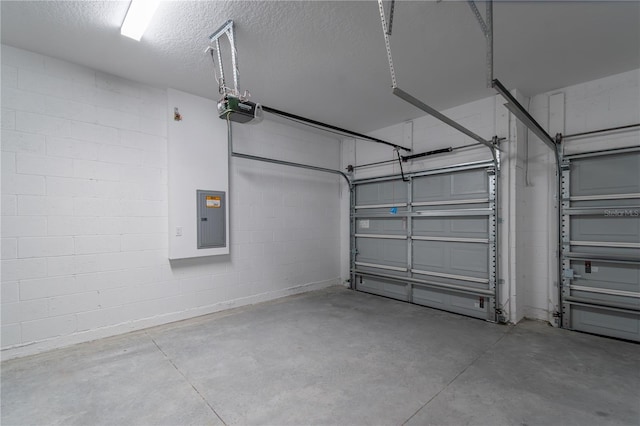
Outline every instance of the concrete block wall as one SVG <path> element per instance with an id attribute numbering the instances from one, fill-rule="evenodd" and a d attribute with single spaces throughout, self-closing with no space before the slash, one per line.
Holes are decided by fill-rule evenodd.
<path id="1" fill-rule="evenodd" d="M 2 45 L 2 105 L 1 342 L 5 359 L 242 305 L 339 283 L 339 196 L 343 184 L 336 176 L 238 160 L 232 160 L 230 255 L 169 262 L 167 256 L 167 90 L 151 87 L 46 56 Z M 337 140 L 267 120 L 258 126 L 237 127 L 238 150 L 333 168 L 340 166 L 340 144 Z"/>

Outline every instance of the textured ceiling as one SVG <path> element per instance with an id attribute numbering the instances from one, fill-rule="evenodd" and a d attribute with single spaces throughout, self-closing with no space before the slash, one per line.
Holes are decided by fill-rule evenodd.
<path id="1" fill-rule="evenodd" d="M 421 112 L 391 95 L 389 73 L 376 1 L 166 1 L 161 3 L 151 24 L 140 43 L 121 36 L 119 30 L 129 2 L 109 1 L 4 1 L 1 5 L 1 39 L 3 43 L 53 56 L 160 87 L 170 87 L 211 98 L 218 98 L 210 57 L 203 54 L 210 34 L 228 19 L 235 20 L 241 89 L 251 90 L 253 100 L 269 106 L 358 131 L 369 131 L 419 116 Z M 517 88 L 530 95 L 640 67 L 640 2 L 557 1 L 517 2 L 496 1 L 494 6 L 495 76 L 510 88 Z M 444 109 L 493 94 L 485 85 L 485 45 L 480 29 L 465 1 L 397 1 L 395 11 L 392 46 L 399 86 L 434 107 Z M 478 2 L 479 9 L 484 12 L 484 3 Z"/>

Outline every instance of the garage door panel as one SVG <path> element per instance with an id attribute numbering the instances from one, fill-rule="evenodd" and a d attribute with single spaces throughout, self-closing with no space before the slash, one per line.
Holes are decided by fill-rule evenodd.
<path id="1" fill-rule="evenodd" d="M 413 182 L 412 200 L 415 202 L 426 201 L 443 200 L 448 198 L 448 192 L 449 184 L 448 186 L 449 177 L 441 175 L 437 175 L 433 176 L 415 178 Z"/>
<path id="2" fill-rule="evenodd" d="M 450 184 L 450 194 L 454 199 L 458 195 L 488 195 L 488 184 L 486 178 L 486 173 L 481 170 L 480 171 L 476 171 L 456 173 L 451 175 Z"/>
<path id="3" fill-rule="evenodd" d="M 406 219 L 402 218 L 398 218 L 396 219 L 358 219 L 356 222 L 356 232 L 363 234 L 377 234 L 400 235 L 406 235 Z"/>
<path id="4" fill-rule="evenodd" d="M 403 240 L 384 240 L 364 238 L 357 238 L 357 251 L 356 262 L 364 262 L 372 264 L 378 264 L 395 267 L 407 267 L 407 243 Z"/>
<path id="5" fill-rule="evenodd" d="M 470 273 L 470 275 L 475 276 L 478 274 L 483 278 L 488 277 L 488 247 L 485 245 L 478 245 L 475 247 L 466 247 L 462 246 L 452 248 L 450 258 L 452 271 L 464 271 Z"/>
<path id="6" fill-rule="evenodd" d="M 450 219 L 442 218 L 417 218 L 413 220 L 413 235 L 430 236 L 448 236 L 451 232 Z"/>
<path id="7" fill-rule="evenodd" d="M 485 209 L 490 208 L 489 202 L 484 201 L 480 202 L 481 198 L 475 199 L 468 199 L 451 200 L 447 201 L 443 200 L 424 202 L 413 201 L 413 211 L 417 212 L 424 211 L 442 210 L 465 209 Z M 477 215 L 477 217 L 486 217 L 486 215 Z"/>
<path id="8" fill-rule="evenodd" d="M 485 217 L 460 217 L 446 218 L 427 217 L 423 218 L 415 218 L 413 221 L 413 235 L 418 236 L 465 238 L 486 238 L 488 231 L 488 219 Z"/>
<path id="9" fill-rule="evenodd" d="M 468 199 L 487 198 L 489 192 L 486 171 L 482 170 L 467 171 L 449 174 L 418 177 L 414 179 L 412 196 L 413 202 L 442 201 L 461 200 Z"/>
<path id="10" fill-rule="evenodd" d="M 452 285 L 461 288 L 473 290 L 487 291 L 489 289 L 489 285 L 486 279 L 470 277 L 457 278 L 453 277 L 441 276 L 438 272 L 428 271 L 422 271 L 415 269 L 413 271 L 413 276 L 417 278 L 421 278 L 426 280 L 433 281 L 447 285 Z"/>
<path id="11" fill-rule="evenodd" d="M 575 297 L 579 297 L 580 299 L 585 301 L 589 300 L 597 304 L 599 302 L 605 302 L 609 304 L 619 304 L 627 307 L 632 306 L 636 307 L 636 308 L 640 307 L 640 299 L 636 298 L 606 294 L 596 293 L 587 291 L 573 290 L 571 292 L 571 296 Z"/>
<path id="12" fill-rule="evenodd" d="M 408 271 L 386 269 L 382 269 L 378 266 L 368 266 L 368 264 L 359 262 L 356 266 L 358 271 L 363 274 L 370 274 L 374 275 L 383 274 L 386 276 L 391 276 L 399 278 L 408 277 Z"/>
<path id="13" fill-rule="evenodd" d="M 564 246 L 563 253 L 563 327 L 632 340 L 640 341 L 640 245 L 640 198 L 640 151 L 621 153 L 592 153 L 571 159 L 563 165 L 563 201 L 562 205 Z"/>
<path id="14" fill-rule="evenodd" d="M 588 261 L 591 265 L 591 272 L 587 272 L 586 261 L 571 261 L 571 267 L 579 277 L 573 280 L 574 284 L 583 285 L 593 287 L 607 288 L 624 291 L 631 291 L 640 292 L 640 266 L 631 264 L 627 265 L 622 264 L 620 265 L 609 264 L 595 261 Z"/>
<path id="15" fill-rule="evenodd" d="M 614 247 L 610 247 L 604 248 L 600 246 L 571 246 L 571 252 L 574 252 L 582 254 L 586 256 L 591 255 L 595 258 L 598 258 L 599 255 L 604 255 L 623 258 L 635 259 L 636 261 L 640 261 L 640 254 L 638 249 L 634 248 Z"/>
<path id="16" fill-rule="evenodd" d="M 632 154 L 625 154 L 621 155 L 612 155 L 582 159 L 571 164 L 571 170 L 572 178 L 570 187 L 572 196 L 601 195 L 640 192 L 640 156 Z"/>
<path id="17" fill-rule="evenodd" d="M 573 305 L 571 312 L 571 320 L 574 329 L 592 333 L 636 341 L 640 341 L 640 322 L 637 315 L 577 305 Z"/>
<path id="18" fill-rule="evenodd" d="M 413 250 L 413 268 L 418 269 L 451 274 L 464 275 L 479 278 L 488 278 L 488 246 L 484 244 L 479 244 L 459 243 L 439 241 L 414 241 Z"/>
<path id="19" fill-rule="evenodd" d="M 448 269 L 447 264 L 448 255 L 439 245 L 430 245 L 426 243 L 414 242 L 413 249 L 413 268 L 420 269 L 431 270 L 444 272 Z"/>
<path id="20" fill-rule="evenodd" d="M 406 202 L 402 203 L 388 204 L 384 207 L 380 208 L 369 208 L 365 205 L 359 207 L 357 210 L 359 214 L 371 215 L 378 216 L 381 220 L 386 219 L 393 219 L 403 217 L 400 215 L 407 212 Z M 379 217 L 382 215 L 384 218 Z"/>
<path id="21" fill-rule="evenodd" d="M 444 310 L 483 319 L 487 318 L 488 312 L 488 302 L 485 297 L 481 307 L 480 297 L 451 292 L 444 290 L 429 288 L 415 285 L 413 289 L 413 299 L 414 303 L 421 305 Z"/>
<path id="22" fill-rule="evenodd" d="M 581 200 L 579 199 L 571 202 L 572 207 L 577 208 L 595 207 L 610 206 L 615 204 L 614 208 L 606 213 L 615 216 L 631 216 L 633 211 L 637 210 L 640 203 L 639 199 L 629 198 L 624 198 L 622 199 L 616 199 L 608 201 L 604 200 Z"/>
<path id="23" fill-rule="evenodd" d="M 615 241 L 619 242 L 640 243 L 640 222 L 637 218 L 628 216 L 629 217 L 573 217 L 571 220 L 570 233 L 572 241 L 589 241 L 608 242 Z"/>
<path id="24" fill-rule="evenodd" d="M 366 277 L 362 277 L 356 281 L 356 290 L 392 298 L 399 300 L 408 301 L 407 290 L 406 284 L 399 283 Z"/>
<path id="25" fill-rule="evenodd" d="M 461 237 L 468 236 L 478 238 L 486 237 L 489 231 L 489 225 L 487 217 L 483 218 L 453 218 L 449 220 L 451 235 L 455 237 Z"/>
<path id="26" fill-rule="evenodd" d="M 406 184 L 401 180 L 392 181 L 364 184 L 356 186 L 356 205 L 370 205 L 396 203 L 407 203 L 408 191 Z"/>

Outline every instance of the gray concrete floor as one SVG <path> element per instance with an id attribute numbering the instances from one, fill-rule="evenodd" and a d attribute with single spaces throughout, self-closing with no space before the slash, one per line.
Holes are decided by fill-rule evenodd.
<path id="1" fill-rule="evenodd" d="M 1 420 L 3 425 L 44 424 L 92 425 L 97 424 L 139 425 L 234 424 L 299 425 L 315 424 L 358 425 L 503 425 L 640 425 L 640 345 L 557 329 L 538 322 L 524 322 L 515 327 L 498 325 L 339 288 L 333 288 L 177 323 L 6 362 L 1 365 Z"/>

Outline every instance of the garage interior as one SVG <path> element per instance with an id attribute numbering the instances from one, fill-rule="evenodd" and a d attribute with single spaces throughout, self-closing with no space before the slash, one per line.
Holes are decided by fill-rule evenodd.
<path id="1" fill-rule="evenodd" d="M 1 418 L 2 424 L 640 424 L 640 2 L 399 1 L 132 1 L 1 2 L 2 111 Z M 126 20 L 150 4 L 148 26 L 131 35 Z"/>

